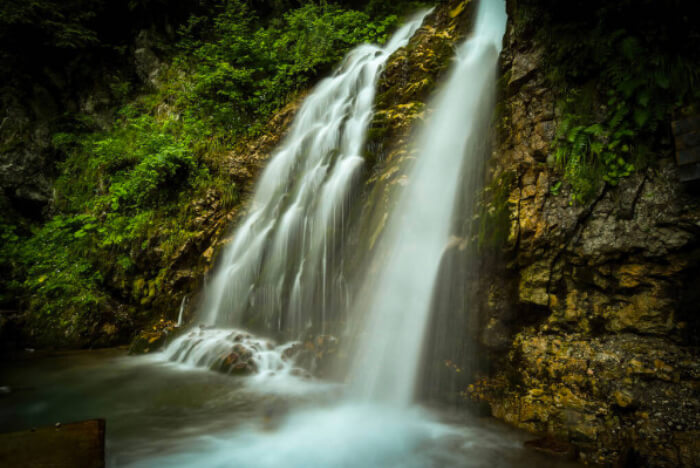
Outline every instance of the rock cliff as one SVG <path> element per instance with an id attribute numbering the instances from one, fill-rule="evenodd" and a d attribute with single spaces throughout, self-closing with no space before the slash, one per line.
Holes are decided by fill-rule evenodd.
<path id="1" fill-rule="evenodd" d="M 550 163 L 556 129 L 563 119 L 556 102 L 563 90 L 550 87 L 544 45 L 517 28 L 518 2 L 509 3 L 511 19 L 502 58 L 504 75 L 495 156 L 491 162 L 491 190 L 505 194 L 497 203 L 503 204 L 505 235 L 500 249 L 484 264 L 480 284 L 483 295 L 480 342 L 493 359 L 488 374 L 469 388 L 471 396 L 490 404 L 493 415 L 519 427 L 570 441 L 579 448 L 581 461 L 619 466 L 694 466 L 700 458 L 700 419 L 697 303 L 700 229 L 700 200 L 695 186 L 681 184 L 670 144 L 656 144 L 654 162 L 613 185 L 603 184 L 588 202 L 572 202 L 570 188 L 560 182 L 562 173 Z"/>

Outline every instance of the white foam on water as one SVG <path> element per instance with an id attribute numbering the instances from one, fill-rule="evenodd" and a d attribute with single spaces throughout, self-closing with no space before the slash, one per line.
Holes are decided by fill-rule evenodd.
<path id="1" fill-rule="evenodd" d="M 209 369 L 236 376 L 245 376 L 242 389 L 261 394 L 273 395 L 300 396 L 327 393 L 338 388 L 338 384 L 321 381 L 312 377 L 308 371 L 297 365 L 297 357 L 304 350 L 300 342 L 289 342 L 279 345 L 272 340 L 255 336 L 244 330 L 196 327 L 178 336 L 162 353 L 154 354 L 151 361 L 175 365 L 185 371 L 195 369 Z M 237 369 L 237 364 L 243 368 Z"/>

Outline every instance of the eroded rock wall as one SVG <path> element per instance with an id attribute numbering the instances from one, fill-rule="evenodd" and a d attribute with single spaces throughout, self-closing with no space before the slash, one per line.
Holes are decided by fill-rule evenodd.
<path id="1" fill-rule="evenodd" d="M 511 18 L 502 59 L 504 80 L 498 122 L 498 141 L 492 165 L 491 183 L 505 192 L 506 234 L 503 245 L 491 249 L 480 282 L 484 299 L 481 305 L 481 344 L 492 358 L 490 370 L 468 391 L 475 399 L 488 402 L 495 416 L 521 428 L 571 441 L 579 448 L 581 460 L 591 463 L 637 466 L 695 466 L 700 457 L 700 419 L 697 299 L 700 252 L 700 201 L 696 187 L 681 184 L 671 150 L 661 145 L 653 165 L 621 180 L 618 186 L 603 186 L 590 202 L 573 203 L 566 185 L 554 188 L 561 176 L 548 159 L 560 116 L 555 104 L 559 91 L 548 86 L 544 48 L 531 37 L 517 34 L 513 21 L 518 3 L 509 2 Z"/>

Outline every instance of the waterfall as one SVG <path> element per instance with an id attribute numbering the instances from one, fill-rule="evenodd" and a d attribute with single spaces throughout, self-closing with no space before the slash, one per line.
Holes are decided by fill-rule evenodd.
<path id="1" fill-rule="evenodd" d="M 244 325 L 268 334 L 284 331 L 289 336 L 297 337 L 313 326 L 321 331 L 330 318 L 330 311 L 339 311 L 346 302 L 346 286 L 342 271 L 341 245 L 348 199 L 362 166 L 367 129 L 372 118 L 377 81 L 388 58 L 400 48 L 406 45 L 430 11 L 423 11 L 398 30 L 384 47 L 364 44 L 351 51 L 333 75 L 319 83 L 300 108 L 288 135 L 272 157 L 258 184 L 248 213 L 233 234 L 231 242 L 225 249 L 212 278 L 207 283 L 198 319 L 213 328 L 194 330 L 173 342 L 164 354 L 171 359 L 207 367 L 215 366 L 221 358 L 219 351 L 228 345 L 232 327 Z M 189 356 L 200 356 L 193 361 Z"/>
<path id="2" fill-rule="evenodd" d="M 299 333 L 311 325 L 323 322 L 325 311 L 331 309 L 334 302 L 334 292 L 342 288 L 344 279 L 340 275 L 341 256 L 337 254 L 338 243 L 342 236 L 347 200 L 363 162 L 362 154 L 368 126 L 372 117 L 376 83 L 386 61 L 395 51 L 404 46 L 419 27 L 428 12 L 423 12 L 398 30 L 384 47 L 366 44 L 353 49 L 333 76 L 321 82 L 303 104 L 296 117 L 289 134 L 273 156 L 261 177 L 247 216 L 236 231 L 205 294 L 202 317 L 206 323 L 218 326 L 236 326 L 253 315 L 266 331 L 283 330 Z"/>
<path id="3" fill-rule="evenodd" d="M 379 267 L 365 270 L 365 284 L 353 289 L 351 316 L 359 336 L 344 399 L 323 405 L 323 400 L 280 417 L 274 429 L 244 427 L 223 437 L 211 438 L 193 453 L 176 454 L 161 460 L 160 466 L 238 466 L 255 467 L 358 466 L 367 467 L 482 466 L 497 458 L 480 455 L 478 450 L 488 443 L 481 428 L 462 431 L 440 423 L 416 405 L 412 406 L 440 266 L 450 246 L 460 195 L 476 193 L 489 134 L 498 59 L 506 23 L 505 0 L 481 0 L 473 33 L 457 51 L 457 58 L 444 86 L 430 107 L 429 119 L 415 141 L 416 157 L 378 245 L 371 253 Z M 320 84 L 304 105 L 289 136 L 262 177 L 251 212 L 236 233 L 207 294 L 206 310 L 210 323 L 228 327 L 240 323 L 249 307 L 262 314 L 268 328 L 289 327 L 299 332 L 311 321 L 325 321 L 325 311 L 332 310 L 330 290 L 344 289 L 337 268 L 344 254 L 338 236 L 342 234 L 344 202 L 361 163 L 359 156 L 370 117 L 375 80 L 387 56 L 408 39 L 422 21 L 422 16 L 403 28 L 384 49 L 364 45 L 352 52 L 334 77 Z M 257 368 L 271 376 L 299 371 L 286 358 L 307 343 L 275 344 L 242 331 L 203 328 L 178 338 L 165 352 L 173 360 L 197 366 L 207 366 L 235 373 Z M 461 447 L 458 457 L 434 457 L 431 446 Z M 285 378 L 280 387 L 286 395 L 293 381 Z M 308 314 L 321 310 L 321 317 Z"/>
<path id="4" fill-rule="evenodd" d="M 408 175 L 408 181 L 390 218 L 377 255 L 385 260 L 378 274 L 370 276 L 360 295 L 363 299 L 354 306 L 361 319 L 364 332 L 357 349 L 351 375 L 350 395 L 407 406 L 413 399 L 422 349 L 429 320 L 431 300 L 442 256 L 449 243 L 452 220 L 459 191 L 474 193 L 478 187 L 460 187 L 460 182 L 475 180 L 467 176 L 479 164 L 484 151 L 479 151 L 488 135 L 498 60 L 506 23 L 504 0 L 483 0 L 479 6 L 473 34 L 457 51 L 457 59 L 447 83 L 435 100 L 433 113 L 417 141 L 417 158 Z"/>

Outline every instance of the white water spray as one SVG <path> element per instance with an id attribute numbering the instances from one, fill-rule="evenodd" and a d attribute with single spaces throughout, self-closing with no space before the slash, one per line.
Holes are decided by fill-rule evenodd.
<path id="1" fill-rule="evenodd" d="M 377 277 L 371 277 L 363 291 L 367 301 L 357 305 L 368 310 L 363 325 L 366 331 L 359 347 L 351 378 L 350 395 L 402 405 L 408 405 L 413 399 L 422 348 L 428 322 L 432 295 L 442 255 L 448 244 L 452 218 L 462 177 L 474 167 L 483 153 L 478 150 L 488 136 L 497 65 L 506 23 L 504 0 L 483 0 L 480 5 L 473 34 L 459 49 L 457 60 L 449 79 L 435 103 L 434 112 L 418 140 L 418 154 L 416 162 L 408 175 L 409 181 L 401 195 L 397 207 L 390 215 L 389 227 L 380 247 L 380 255 L 386 259 Z"/>

